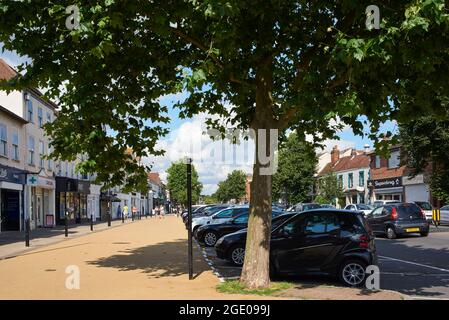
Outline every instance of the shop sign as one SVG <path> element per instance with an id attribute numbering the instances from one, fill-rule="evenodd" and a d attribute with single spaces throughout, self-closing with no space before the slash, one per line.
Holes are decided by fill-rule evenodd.
<path id="1" fill-rule="evenodd" d="M 368 185 L 370 188 L 379 189 L 391 188 L 402 187 L 402 177 L 396 177 L 387 179 L 370 180 L 368 181 Z"/>

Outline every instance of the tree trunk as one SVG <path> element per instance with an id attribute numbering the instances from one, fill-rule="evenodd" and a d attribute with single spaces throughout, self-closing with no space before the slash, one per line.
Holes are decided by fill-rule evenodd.
<path id="1" fill-rule="evenodd" d="M 260 175 L 260 164 L 256 163 L 253 168 L 253 178 L 251 184 L 250 210 L 247 236 L 245 252 L 245 259 L 242 271 L 241 280 L 247 288 L 257 288 L 266 287 L 270 284 L 269 271 L 269 253 L 271 230 L 271 203 L 272 175 Z"/>
<path id="2" fill-rule="evenodd" d="M 253 167 L 253 178 L 251 183 L 250 198 L 250 207 L 247 237 L 245 252 L 245 259 L 240 280 L 246 287 L 251 289 L 267 287 L 270 283 L 269 270 L 269 260 L 271 229 L 272 205 L 272 174 L 268 174 L 261 172 L 273 163 L 274 156 L 271 151 L 270 130 L 275 127 L 275 123 L 272 110 L 273 103 L 271 95 L 272 89 L 272 61 L 268 62 L 258 70 L 256 77 L 256 108 L 255 117 L 252 124 L 252 129 L 256 129 L 255 136 L 255 163 Z M 271 161 L 267 164 L 260 161 L 259 152 L 264 150 L 267 152 Z M 260 138 L 258 133 L 262 129 L 265 133 L 265 139 Z"/>

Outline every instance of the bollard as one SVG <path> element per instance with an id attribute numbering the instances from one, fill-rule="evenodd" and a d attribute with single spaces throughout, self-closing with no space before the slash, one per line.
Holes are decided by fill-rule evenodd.
<path id="1" fill-rule="evenodd" d="M 134 221 L 134 212 L 132 212 L 132 221 Z"/>
<path id="2" fill-rule="evenodd" d="M 29 247 L 30 245 L 30 220 L 28 219 L 26 219 L 25 224 L 25 243 L 26 247 Z"/>
<path id="3" fill-rule="evenodd" d="M 108 213 L 108 227 L 112 226 L 111 225 L 111 213 Z"/>
<path id="4" fill-rule="evenodd" d="M 125 221 L 124 217 L 124 213 L 121 214 L 122 219 L 122 223 L 126 222 Z"/>
<path id="5" fill-rule="evenodd" d="M 91 213 L 90 226 L 90 230 L 93 231 L 93 219 L 94 219 L 92 214 Z"/>
<path id="6" fill-rule="evenodd" d="M 66 215 L 65 220 L 65 237 L 68 237 L 68 215 Z"/>

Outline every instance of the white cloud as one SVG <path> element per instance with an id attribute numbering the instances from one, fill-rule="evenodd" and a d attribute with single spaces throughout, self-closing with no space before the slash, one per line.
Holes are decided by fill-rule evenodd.
<path id="1" fill-rule="evenodd" d="M 199 179 L 203 184 L 203 194 L 212 194 L 216 189 L 217 182 L 224 180 L 228 174 L 235 170 L 242 170 L 247 173 L 252 172 L 252 162 L 254 151 L 254 147 L 252 141 L 246 141 L 238 145 L 234 145 L 228 140 L 220 140 L 212 141 L 206 133 L 207 129 L 204 121 L 209 117 L 207 114 L 199 114 L 190 120 L 183 123 L 173 131 L 164 139 L 158 142 L 157 147 L 166 151 L 164 156 L 143 159 L 144 163 L 153 164 L 152 171 L 156 171 L 160 173 L 162 179 L 166 181 L 166 171 L 172 162 L 177 161 L 187 156 L 192 157 L 194 165 L 199 175 Z"/>

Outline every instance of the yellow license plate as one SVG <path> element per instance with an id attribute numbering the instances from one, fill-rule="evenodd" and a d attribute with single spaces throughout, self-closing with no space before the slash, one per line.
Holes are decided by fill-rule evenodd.
<path id="1" fill-rule="evenodd" d="M 407 232 L 419 232 L 420 230 L 420 228 L 408 228 L 404 230 Z"/>

